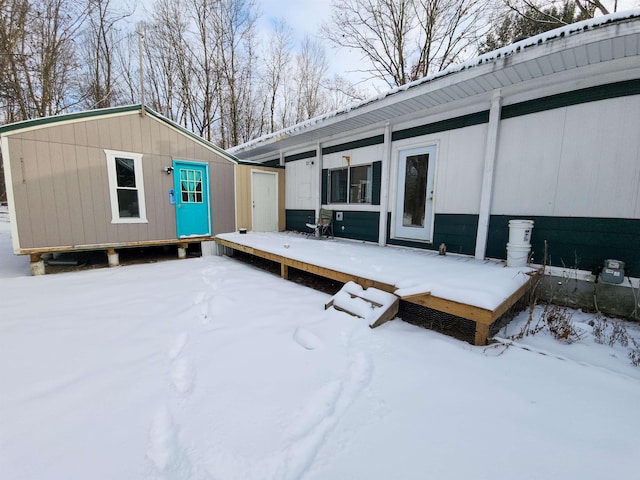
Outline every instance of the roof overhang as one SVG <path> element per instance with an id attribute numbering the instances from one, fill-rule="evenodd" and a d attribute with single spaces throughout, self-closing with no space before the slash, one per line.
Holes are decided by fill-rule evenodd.
<path id="1" fill-rule="evenodd" d="M 443 71 L 343 109 L 323 115 L 229 149 L 231 153 L 241 158 L 261 159 L 304 145 L 311 145 L 329 138 L 345 137 L 346 132 L 370 130 L 391 121 L 396 122 L 458 108 L 463 105 L 483 102 L 487 105 L 496 90 L 516 94 L 528 91 L 531 82 L 582 76 L 589 78 L 588 72 L 603 72 L 603 67 L 611 69 L 615 62 L 618 69 L 640 68 L 640 10 L 632 10 L 581 22 L 553 30 L 486 54 L 468 62 L 451 67 Z"/>

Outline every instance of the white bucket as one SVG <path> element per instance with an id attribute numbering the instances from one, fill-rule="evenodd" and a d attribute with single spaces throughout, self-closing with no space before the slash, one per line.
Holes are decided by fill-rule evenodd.
<path id="1" fill-rule="evenodd" d="M 533 220 L 519 220 L 510 220 L 508 226 L 509 224 L 509 244 L 514 245 L 522 245 L 520 246 L 530 245 L 532 229 L 534 224 Z"/>
<path id="2" fill-rule="evenodd" d="M 531 247 L 530 245 L 515 245 L 511 243 L 507 243 L 507 267 L 522 267 L 527 265 L 529 257 L 529 254 Z"/>

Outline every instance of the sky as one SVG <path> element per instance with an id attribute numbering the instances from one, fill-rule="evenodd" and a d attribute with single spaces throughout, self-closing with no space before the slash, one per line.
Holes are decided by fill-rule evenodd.
<path id="1" fill-rule="evenodd" d="M 332 0 L 299 0 L 295 2 L 288 0 L 255 0 L 261 13 L 257 26 L 265 38 L 273 28 L 274 23 L 282 19 L 292 28 L 296 47 L 307 34 L 320 40 L 320 29 L 323 22 L 327 22 L 331 19 Z M 336 50 L 325 41 L 326 47 L 326 55 L 329 62 L 329 76 L 336 74 L 345 77 L 355 85 L 371 85 L 370 93 L 374 94 L 381 90 L 388 90 L 386 83 L 379 81 L 370 81 L 369 77 L 356 70 L 366 68 L 358 53 L 344 49 Z M 153 0 L 144 0 L 135 4 L 137 9 L 129 22 L 134 23 L 145 17 L 144 9 L 149 10 L 153 4 Z"/>
<path id="2" fill-rule="evenodd" d="M 386 83 L 378 81 L 368 81 L 370 77 L 358 71 L 367 68 L 359 53 L 342 48 L 338 50 L 321 37 L 320 30 L 323 24 L 331 23 L 332 0 L 300 0 L 293 2 L 286 0 L 257 0 L 263 13 L 259 24 L 264 31 L 269 31 L 273 24 L 280 19 L 284 19 L 293 30 L 295 40 L 298 44 L 307 35 L 320 40 L 325 44 L 330 73 L 345 77 L 355 84 L 362 85 L 371 84 L 379 89 L 386 90 Z"/>

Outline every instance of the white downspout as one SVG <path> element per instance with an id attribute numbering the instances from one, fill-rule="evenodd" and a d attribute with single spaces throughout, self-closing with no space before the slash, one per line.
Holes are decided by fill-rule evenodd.
<path id="1" fill-rule="evenodd" d="M 392 151 L 392 143 L 391 126 L 389 122 L 386 122 L 385 127 L 384 136 L 383 155 L 381 169 L 380 202 L 379 229 L 379 238 L 378 242 L 380 246 L 386 246 L 386 237 L 388 222 L 387 223 L 389 200 L 389 192 L 390 170 Z"/>
<path id="2" fill-rule="evenodd" d="M 494 91 L 489 116 L 489 120 L 485 153 L 485 159 L 479 213 L 478 225 L 476 241 L 475 258 L 481 260 L 485 259 L 493 191 L 494 172 L 495 164 L 497 157 L 497 147 L 502 101 L 501 91 L 499 89 Z"/>

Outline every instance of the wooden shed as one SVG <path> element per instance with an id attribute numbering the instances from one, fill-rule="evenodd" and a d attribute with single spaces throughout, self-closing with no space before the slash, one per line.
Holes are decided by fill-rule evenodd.
<path id="1" fill-rule="evenodd" d="M 236 167 L 236 185 L 237 227 L 255 231 L 285 231 L 285 179 L 284 168 L 270 167 L 257 163 L 239 163 Z"/>
<path id="2" fill-rule="evenodd" d="M 84 250 L 108 250 L 110 264 L 118 264 L 117 248 L 177 244 L 179 256 L 184 256 L 187 244 L 209 240 L 218 233 L 233 231 L 239 227 L 274 231 L 284 229 L 284 170 L 240 160 L 148 108 L 134 105 L 50 117 L 7 125 L 0 128 L 0 135 L 14 250 L 15 254 L 31 254 L 33 273 L 43 273 L 42 253 Z"/>

